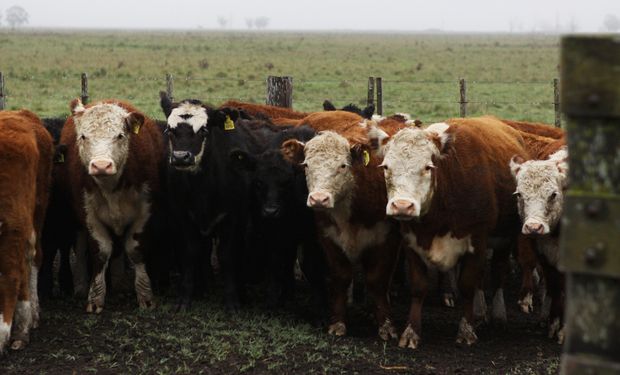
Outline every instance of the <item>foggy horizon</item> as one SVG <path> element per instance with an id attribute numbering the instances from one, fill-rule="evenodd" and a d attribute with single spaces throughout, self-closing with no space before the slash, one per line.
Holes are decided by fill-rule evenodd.
<path id="1" fill-rule="evenodd" d="M 383 32 L 406 33 L 429 32 L 464 33 L 564 33 L 569 32 L 594 33 L 603 31 L 603 23 L 607 15 L 620 16 L 620 0 L 593 0 L 586 3 L 574 1 L 546 1 L 522 0 L 518 3 L 503 3 L 491 0 L 475 0 L 465 3 L 446 0 L 436 0 L 432 4 L 401 0 L 384 0 L 380 9 L 376 9 L 376 1 L 361 0 L 354 3 L 322 0 L 303 0 L 292 3 L 281 0 L 265 0 L 260 3 L 231 0 L 224 4 L 220 3 L 212 4 L 195 0 L 179 0 L 174 4 L 157 1 L 138 0 L 130 3 L 117 0 L 96 1 L 86 4 L 73 0 L 60 0 L 42 3 L 35 0 L 17 0 L 0 2 L 0 9 L 2 26 L 6 27 L 6 10 L 14 4 L 23 7 L 29 15 L 28 29 L 61 29 L 185 31 L 256 31 L 254 20 L 264 16 L 269 22 L 261 31 L 322 32 Z"/>

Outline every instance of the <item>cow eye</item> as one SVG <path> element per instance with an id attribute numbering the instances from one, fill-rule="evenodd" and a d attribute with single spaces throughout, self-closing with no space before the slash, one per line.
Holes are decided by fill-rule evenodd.
<path id="1" fill-rule="evenodd" d="M 435 168 L 436 167 L 432 164 L 427 164 L 425 167 L 425 171 L 429 171 Z"/>
<path id="2" fill-rule="evenodd" d="M 555 200 L 555 199 L 557 196 L 557 192 L 553 192 L 549 197 L 548 199 L 550 202 L 554 200 Z"/>
<path id="3" fill-rule="evenodd" d="M 387 165 L 383 164 L 382 164 L 378 166 L 382 168 L 386 171 L 388 171 L 388 169 L 389 169 Z"/>
<path id="4" fill-rule="evenodd" d="M 201 127 L 198 131 L 198 134 L 205 136 L 207 133 L 207 128 L 205 126 Z"/>
<path id="5" fill-rule="evenodd" d="M 516 191 L 512 194 L 518 198 L 522 197 L 520 196 L 522 195 L 518 192 Z"/>
<path id="6" fill-rule="evenodd" d="M 82 134 L 83 135 L 80 135 L 79 139 L 82 141 L 86 140 L 86 136 Z"/>
<path id="7" fill-rule="evenodd" d="M 125 135 L 123 133 L 119 133 L 121 134 L 118 134 L 116 138 L 119 140 L 123 139 L 124 137 L 125 139 Z"/>
<path id="8" fill-rule="evenodd" d="M 344 169 L 342 170 L 346 169 L 347 165 L 346 164 L 342 164 L 341 166 L 340 164 L 340 169 Z"/>

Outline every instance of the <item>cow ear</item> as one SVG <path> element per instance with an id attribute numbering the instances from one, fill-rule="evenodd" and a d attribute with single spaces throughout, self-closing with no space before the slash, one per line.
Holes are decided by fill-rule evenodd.
<path id="1" fill-rule="evenodd" d="M 207 120 L 207 127 L 211 129 L 218 128 L 226 130 L 231 130 L 235 129 L 234 122 L 228 113 L 230 113 L 230 108 L 220 109 L 213 109 L 206 107 L 204 107 L 207 112 L 208 119 Z"/>
<path id="2" fill-rule="evenodd" d="M 136 112 L 130 112 L 125 118 L 126 131 L 131 132 L 138 135 L 144 123 L 145 119 L 144 115 L 140 113 Z"/>
<path id="3" fill-rule="evenodd" d="M 447 146 L 453 139 L 451 134 L 446 132 L 447 128 L 429 128 L 425 130 L 428 135 L 430 140 L 434 142 L 439 150 L 442 152 L 447 149 Z M 441 125 L 440 123 L 436 125 Z"/>
<path id="4" fill-rule="evenodd" d="M 325 100 L 323 103 L 323 107 L 324 111 L 335 111 L 336 109 L 334 105 L 328 100 Z"/>
<path id="5" fill-rule="evenodd" d="M 254 171 L 256 168 L 256 160 L 253 156 L 242 150 L 238 149 L 233 149 L 229 155 L 233 166 L 238 169 L 241 170 Z"/>
<path id="6" fill-rule="evenodd" d="M 367 119 L 371 119 L 374 113 L 375 109 L 375 108 L 374 104 L 370 104 L 362 110 L 362 117 Z"/>
<path id="7" fill-rule="evenodd" d="M 239 110 L 235 108 L 229 107 L 220 108 L 220 110 L 226 115 L 234 122 L 235 122 L 242 116 Z"/>
<path id="8" fill-rule="evenodd" d="M 520 170 L 521 166 L 525 161 L 525 159 L 518 155 L 516 155 L 511 158 L 510 163 L 510 167 L 513 177 L 517 177 L 516 176 Z"/>
<path id="9" fill-rule="evenodd" d="M 162 91 L 160 91 L 160 106 L 162 109 L 167 119 L 169 117 L 173 108 L 173 103 L 169 96 L 168 96 L 166 92 Z"/>
<path id="10" fill-rule="evenodd" d="M 368 145 L 362 144 L 356 144 L 351 147 L 351 156 L 352 164 L 361 164 L 367 167 L 370 162 L 370 149 Z"/>
<path id="11" fill-rule="evenodd" d="M 299 166 L 303 162 L 305 157 L 304 150 L 305 144 L 295 139 L 290 139 L 282 143 L 281 148 L 281 152 L 285 160 L 294 165 L 295 166 Z"/>
<path id="12" fill-rule="evenodd" d="M 79 114 L 85 111 L 85 108 L 81 100 L 82 99 L 77 98 L 73 99 L 70 103 L 70 110 L 73 116 L 74 115 Z"/>

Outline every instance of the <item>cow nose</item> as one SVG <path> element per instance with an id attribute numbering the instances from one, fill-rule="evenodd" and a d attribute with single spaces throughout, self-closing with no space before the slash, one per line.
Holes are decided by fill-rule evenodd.
<path id="1" fill-rule="evenodd" d="M 543 234 L 544 232 L 544 228 L 543 224 L 539 223 L 526 223 L 523 228 L 523 233 L 526 234 Z"/>
<path id="2" fill-rule="evenodd" d="M 411 201 L 404 199 L 397 199 L 392 201 L 390 205 L 390 209 L 388 215 L 400 217 L 411 217 L 415 216 L 416 212 L 415 204 Z"/>
<path id="3" fill-rule="evenodd" d="M 310 194 L 308 198 L 308 206 L 314 208 L 327 208 L 329 207 L 330 199 L 329 194 L 321 192 L 317 192 Z"/>
<path id="4" fill-rule="evenodd" d="M 96 160 L 91 161 L 89 169 L 89 174 L 93 176 L 112 175 L 116 173 L 113 161 L 108 159 L 102 159 Z"/>
<path id="5" fill-rule="evenodd" d="M 193 164 L 194 162 L 194 157 L 191 152 L 187 151 L 173 151 L 173 153 L 171 159 L 171 165 L 178 166 L 189 166 Z"/>
<path id="6" fill-rule="evenodd" d="M 267 206 L 262 208 L 262 215 L 267 218 L 275 218 L 279 217 L 280 212 L 280 208 L 277 206 Z"/>

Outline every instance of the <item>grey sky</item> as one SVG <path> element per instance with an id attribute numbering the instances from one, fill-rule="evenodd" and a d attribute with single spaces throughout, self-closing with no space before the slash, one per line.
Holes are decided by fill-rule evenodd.
<path id="1" fill-rule="evenodd" d="M 441 29 L 449 31 L 509 31 L 511 24 L 514 30 L 529 31 L 553 31 L 558 25 L 565 30 L 572 21 L 582 33 L 600 31 L 606 14 L 614 14 L 620 17 L 620 0 L 592 0 L 586 1 L 564 0 L 526 0 L 512 1 L 490 0 L 371 0 L 342 1 L 334 0 L 258 0 L 254 1 L 226 0 L 213 1 L 183 0 L 152 1 L 144 0 L 1 0 L 0 12 L 4 13 L 10 5 L 22 5 L 30 14 L 30 27 L 142 28 L 175 29 L 219 28 L 217 20 L 220 15 L 230 20 L 232 29 L 246 29 L 245 18 L 263 16 L 270 17 L 269 29 L 320 30 L 383 30 L 416 31 L 431 29 Z"/>

